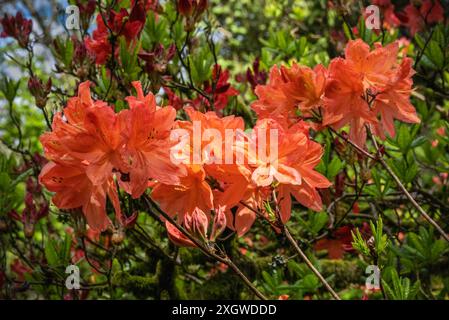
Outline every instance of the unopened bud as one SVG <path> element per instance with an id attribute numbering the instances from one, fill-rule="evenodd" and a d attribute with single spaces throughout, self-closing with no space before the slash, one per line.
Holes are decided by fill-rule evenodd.
<path id="1" fill-rule="evenodd" d="M 216 215 L 215 215 L 212 229 L 211 238 L 210 240 L 215 241 L 216 238 L 225 230 L 226 226 L 226 222 L 225 209 L 224 207 L 221 207 L 216 210 Z"/>
<path id="2" fill-rule="evenodd" d="M 200 236 L 202 239 L 207 238 L 207 233 L 209 221 L 206 215 L 201 209 L 197 208 L 196 208 L 194 212 L 192 214 L 192 222 L 193 232 Z"/>

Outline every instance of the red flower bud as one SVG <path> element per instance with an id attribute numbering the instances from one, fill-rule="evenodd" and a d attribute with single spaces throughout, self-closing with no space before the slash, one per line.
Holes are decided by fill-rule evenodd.
<path id="1" fill-rule="evenodd" d="M 185 31 L 193 31 L 195 23 L 199 20 L 201 16 L 207 8 L 208 4 L 208 0 L 178 0 L 178 12 L 182 15 L 186 17 L 186 22 Z"/>
<path id="2" fill-rule="evenodd" d="M 21 47 L 23 48 L 27 47 L 29 40 L 29 36 L 32 30 L 32 20 L 28 20 L 24 18 L 21 12 L 18 12 L 15 17 L 5 13 L 4 18 L 0 19 L 0 23 L 3 28 L 2 34 L 1 32 L 0 37 L 11 37 L 16 39 Z"/>
<path id="3" fill-rule="evenodd" d="M 166 50 L 162 44 L 156 44 L 153 51 L 149 52 L 145 51 L 140 52 L 138 55 L 139 58 L 146 62 L 145 69 L 149 74 L 155 73 L 156 74 L 165 74 L 167 66 L 169 61 L 173 58 L 176 51 L 176 46 L 173 44 Z"/>
<path id="4" fill-rule="evenodd" d="M 27 208 L 31 208 L 35 206 L 34 205 L 33 194 L 29 192 L 27 192 L 25 196 L 25 204 Z"/>
<path id="5" fill-rule="evenodd" d="M 8 212 L 8 216 L 14 220 L 19 221 L 21 221 L 21 217 L 19 215 L 15 210 L 10 210 L 12 211 Z"/>
<path id="6" fill-rule="evenodd" d="M 32 238 L 34 234 L 35 229 L 35 225 L 32 223 L 28 222 L 24 224 L 24 233 L 27 238 Z"/>
<path id="7" fill-rule="evenodd" d="M 80 14 L 85 17 L 90 18 L 93 14 L 95 12 L 96 2 L 95 0 L 86 0 L 88 1 L 77 0 L 76 3 L 77 7 L 78 6 Z M 83 2 L 85 3 L 80 3 Z"/>
<path id="8" fill-rule="evenodd" d="M 47 102 L 49 93 L 50 93 L 52 84 L 51 78 L 48 79 L 46 84 L 44 85 L 42 81 L 38 78 L 34 76 L 29 79 L 28 83 L 28 87 L 31 93 L 34 97 L 36 102 L 37 107 L 42 108 L 44 108 Z"/>
<path id="9" fill-rule="evenodd" d="M 181 15 L 186 16 L 190 16 L 193 12 L 194 7 L 193 4 L 194 0 L 178 0 L 178 11 Z"/>
<path id="10" fill-rule="evenodd" d="M 268 74 L 266 71 L 262 71 L 258 68 L 260 68 L 260 62 L 259 58 L 256 58 L 253 63 L 252 70 L 249 68 L 247 69 L 246 74 L 240 76 L 238 80 L 239 82 L 243 82 L 247 81 L 251 86 L 252 90 L 254 91 L 257 85 L 262 85 L 266 84 L 268 78 Z"/>

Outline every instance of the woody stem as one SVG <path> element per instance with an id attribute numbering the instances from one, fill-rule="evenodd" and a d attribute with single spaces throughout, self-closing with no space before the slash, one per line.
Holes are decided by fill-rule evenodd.
<path id="1" fill-rule="evenodd" d="M 287 227 L 288 226 L 283 225 L 284 233 L 289 241 L 293 246 L 297 252 L 301 257 L 309 268 L 318 278 L 321 282 L 326 288 L 328 290 L 335 300 L 341 300 L 341 299 L 338 295 L 324 278 L 321 274 L 315 267 L 298 245 L 297 243 L 290 233 Z"/>
<path id="2" fill-rule="evenodd" d="M 243 281 L 248 287 L 256 296 L 262 300 L 268 300 L 252 283 L 243 273 L 232 261 L 227 255 L 223 256 L 218 255 L 207 247 L 197 239 L 193 236 L 182 226 L 166 213 L 149 197 L 145 195 L 144 197 L 147 202 L 150 206 L 154 208 L 166 219 L 191 241 L 206 255 L 216 260 L 225 264 L 231 268 Z"/>
<path id="3" fill-rule="evenodd" d="M 383 158 L 377 143 L 369 128 L 367 128 L 374 146 L 376 150 L 377 155 L 377 159 L 389 174 L 395 181 L 400 189 L 409 200 L 412 204 L 427 221 L 442 235 L 445 240 L 449 242 L 449 236 L 445 232 L 424 210 L 416 201 L 411 195 L 403 184 Z"/>

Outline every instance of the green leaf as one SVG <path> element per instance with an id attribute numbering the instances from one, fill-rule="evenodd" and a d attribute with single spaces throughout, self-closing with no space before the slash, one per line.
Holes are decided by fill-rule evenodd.
<path id="1" fill-rule="evenodd" d="M 46 245 L 44 249 L 45 253 L 45 256 L 47 261 L 50 266 L 57 266 L 59 261 L 58 256 L 56 249 L 55 243 L 53 240 L 49 240 Z"/>
<path id="2" fill-rule="evenodd" d="M 444 67 L 444 58 L 443 51 L 437 41 L 431 40 L 428 45 L 427 49 L 426 50 L 426 54 L 432 62 L 436 65 L 438 69 L 443 69 Z"/>
<path id="3" fill-rule="evenodd" d="M 417 147 L 427 142 L 428 142 L 428 138 L 424 136 L 420 136 L 418 137 L 412 141 L 411 145 L 409 145 L 413 148 Z"/>
<path id="4" fill-rule="evenodd" d="M 311 215 L 309 220 L 310 228 L 313 234 L 315 234 L 319 232 L 326 224 L 328 220 L 328 215 L 324 212 L 319 212 Z"/>
<path id="5" fill-rule="evenodd" d="M 20 84 L 20 80 L 16 82 L 13 80 L 9 79 L 5 76 L 0 83 L 0 91 L 2 92 L 9 104 L 12 104 L 15 98 Z"/>
<path id="6" fill-rule="evenodd" d="M 275 281 L 271 275 L 267 272 L 266 271 L 262 271 L 262 276 L 265 282 L 273 289 L 277 288 L 276 287 L 276 285 Z"/>
<path id="7" fill-rule="evenodd" d="M 351 40 L 352 38 L 352 34 L 350 28 L 346 23 L 345 21 L 343 24 L 343 30 L 345 35 L 348 40 Z"/>
<path id="8" fill-rule="evenodd" d="M 357 227 L 355 234 L 354 233 L 352 230 L 351 233 L 353 240 L 352 245 L 354 249 L 355 249 L 360 253 L 366 256 L 368 256 L 370 255 L 370 251 L 367 245 L 358 228 Z"/>
<path id="9" fill-rule="evenodd" d="M 399 130 L 397 138 L 397 144 L 400 149 L 403 153 L 407 153 L 409 147 L 411 143 L 411 139 L 410 130 L 406 125 L 401 125 L 399 129 Z"/>
<path id="10" fill-rule="evenodd" d="M 11 180 L 9 176 L 6 172 L 0 172 L 0 190 L 6 191 L 7 190 L 10 188 Z"/>
<path id="11" fill-rule="evenodd" d="M 19 183 L 24 181 L 27 177 L 33 173 L 33 169 L 31 168 L 18 175 L 13 181 L 12 181 L 10 186 L 13 187 L 14 187 Z"/>
<path id="12" fill-rule="evenodd" d="M 334 157 L 329 164 L 327 168 L 327 178 L 331 180 L 341 171 L 344 166 L 344 163 L 338 157 Z"/>
<path id="13" fill-rule="evenodd" d="M 63 260 L 65 264 L 67 264 L 69 263 L 71 258 L 70 253 L 71 246 L 72 242 L 72 238 L 70 234 L 66 233 L 65 232 L 64 242 L 64 246 L 63 244 L 61 256 L 62 256 L 62 262 Z"/>

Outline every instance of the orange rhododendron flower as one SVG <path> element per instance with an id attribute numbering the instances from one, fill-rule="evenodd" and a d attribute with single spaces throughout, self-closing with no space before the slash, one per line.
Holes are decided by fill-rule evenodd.
<path id="1" fill-rule="evenodd" d="M 375 49 L 371 51 L 367 44 L 359 39 L 349 42 L 345 51 L 345 59 L 338 58 L 333 60 L 330 65 L 327 84 L 325 89 L 323 125 L 329 125 L 336 129 L 340 128 L 348 124 L 350 125 L 350 139 L 360 146 L 364 146 L 366 139 L 366 125 L 370 125 L 380 137 L 384 137 L 383 130 L 387 131 L 392 137 L 395 133 L 393 120 L 398 119 L 402 121 L 413 123 L 419 122 L 416 112 L 409 100 L 412 89 L 412 78 L 413 72 L 410 58 L 404 58 L 400 64 L 397 60 L 399 48 L 397 42 L 383 47 L 379 44 L 375 44 Z"/>
<path id="2" fill-rule="evenodd" d="M 59 164 L 54 162 L 49 162 L 42 170 L 40 177 L 41 183 L 45 185 L 48 190 L 56 193 L 52 200 L 55 205 L 61 209 L 73 209 L 81 207 L 86 217 L 89 226 L 94 230 L 105 230 L 111 222 L 106 214 L 106 196 L 108 196 L 113 204 L 120 219 L 120 207 L 116 188 L 112 177 L 100 185 L 94 186 L 87 176 L 85 167 L 81 166 L 68 166 Z"/>
<path id="3" fill-rule="evenodd" d="M 300 122 L 287 129 L 284 128 L 273 120 L 261 120 L 256 125 L 255 130 L 260 130 L 263 126 L 271 130 L 278 129 L 278 155 L 273 158 L 267 154 L 267 157 L 259 157 L 257 167 L 253 172 L 252 178 L 256 185 L 261 186 L 265 186 L 274 182 L 278 185 L 278 201 L 281 211 L 281 219 L 284 224 L 289 220 L 291 213 L 291 199 L 290 194 L 294 196 L 298 202 L 311 209 L 317 211 L 321 210 L 322 205 L 321 198 L 316 189 L 319 188 L 328 188 L 331 184 L 326 178 L 314 170 L 321 158 L 323 152 L 321 146 L 317 143 L 309 139 L 308 134 L 309 127 L 302 122 Z M 270 152 L 271 148 L 266 147 L 266 151 Z"/>
<path id="4" fill-rule="evenodd" d="M 288 98 L 292 99 L 304 116 L 310 116 L 310 111 L 321 105 L 321 99 L 325 86 L 327 71 L 323 65 L 319 64 L 313 69 L 294 63 L 290 69 L 283 68 L 285 78 L 288 80 L 284 90 Z"/>
<path id="5" fill-rule="evenodd" d="M 206 180 L 206 175 L 204 169 L 199 165 L 187 166 L 187 176 L 181 177 L 179 185 L 170 185 L 161 183 L 157 183 L 151 194 L 152 198 L 159 203 L 160 207 L 168 214 L 173 217 L 177 216 L 178 220 L 182 223 L 185 215 L 192 214 L 194 210 L 198 208 L 205 212 L 210 212 L 213 208 L 213 197 L 212 190 Z"/>
<path id="6" fill-rule="evenodd" d="M 381 120 L 381 127 L 377 132 L 382 138 L 384 129 L 391 137 L 395 136 L 394 119 L 400 120 L 404 122 L 413 123 L 419 123 L 420 121 L 417 115 L 414 107 L 411 103 L 409 98 L 412 90 L 412 81 L 411 77 L 414 73 L 413 69 L 411 68 L 412 60 L 408 58 L 404 58 L 397 73 L 387 82 L 385 87 L 376 98 L 373 105 L 373 110 L 376 114 L 380 114 Z"/>
<path id="7" fill-rule="evenodd" d="M 113 204 L 119 219 L 121 214 L 116 187 L 113 180 L 112 169 L 121 165 L 121 161 L 119 152 L 121 145 L 121 137 L 118 131 L 118 123 L 115 113 L 106 103 L 99 101 L 93 102 L 90 97 L 89 81 L 80 85 L 78 96 L 70 99 L 64 113 L 65 121 L 61 114 L 57 114 L 53 123 L 53 131 L 42 136 L 41 141 L 47 156 L 51 161 L 43 169 L 40 175 L 40 180 L 50 191 L 57 192 L 52 201 L 62 209 L 82 208 L 89 224 L 93 229 L 104 230 L 110 224 L 105 209 L 106 197 L 108 196 Z"/>
<path id="8" fill-rule="evenodd" d="M 317 65 L 313 70 L 308 67 L 298 65 L 296 62 L 290 68 L 273 66 L 270 72 L 269 81 L 268 85 L 261 85 L 257 86 L 255 92 L 259 99 L 253 103 L 251 107 L 257 114 L 259 119 L 270 118 L 274 119 L 283 124 L 291 125 L 298 120 L 298 110 L 306 117 L 311 116 L 311 111 L 316 108 L 321 104 L 321 99 L 325 85 L 326 77 L 326 69 L 321 65 Z"/>
<path id="9" fill-rule="evenodd" d="M 53 201 L 59 208 L 68 209 L 81 207 L 91 228 L 102 231 L 111 223 L 106 212 L 106 198 L 109 197 L 115 209 L 118 222 L 122 223 L 117 189 L 114 177 L 120 178 L 118 183 L 134 197 L 138 197 L 147 189 L 149 178 L 174 184 L 179 182 L 179 176 L 186 174 L 184 168 L 177 166 L 170 162 L 170 148 L 173 144 L 169 140 L 170 131 L 174 123 L 176 113 L 172 107 L 160 108 L 156 106 L 153 94 L 144 96 L 139 82 L 133 83 L 138 93 L 137 97 L 127 97 L 131 110 L 124 110 L 118 114 L 103 101 L 92 101 L 88 81 L 80 84 L 77 97 L 70 98 L 63 117 L 60 113 L 55 116 L 52 127 L 53 131 L 42 135 L 41 139 L 47 158 L 52 161 L 41 171 L 40 180 L 50 191 L 56 192 Z"/>
<path id="10" fill-rule="evenodd" d="M 185 167 L 174 164 L 170 159 L 170 148 L 176 143 L 169 140 L 170 132 L 175 123 L 176 113 L 175 108 L 168 106 L 163 108 L 157 107 L 154 95 L 150 93 L 144 97 L 140 82 L 132 82 L 137 92 L 137 97 L 128 97 L 127 100 L 130 106 L 130 110 L 122 110 L 119 115 L 123 125 L 123 133 L 126 138 L 126 147 L 124 152 L 127 170 L 130 176 L 130 192 L 134 198 L 139 198 L 147 188 L 149 178 L 154 179 L 167 184 L 175 184 L 179 183 L 179 176 L 186 175 Z"/>
<path id="11" fill-rule="evenodd" d="M 242 181 L 231 184 L 225 189 L 230 192 L 236 188 L 243 189 L 245 190 L 242 197 L 232 205 L 228 206 L 225 212 L 227 226 L 231 229 L 236 231 L 238 236 L 241 236 L 248 232 L 256 218 L 256 212 L 264 212 L 264 202 L 271 197 L 271 191 L 269 187 L 259 187 L 250 181 L 242 180 Z M 235 206 L 237 207 L 235 214 L 230 209 Z M 218 202 L 224 201 L 218 197 Z"/>
<path id="12" fill-rule="evenodd" d="M 288 98 L 283 90 L 287 82 L 282 73 L 282 69 L 275 65 L 270 69 L 269 80 L 267 85 L 258 85 L 255 90 L 256 95 L 258 96 L 258 100 L 252 103 L 251 108 L 256 112 L 258 119 L 271 118 L 283 123 L 289 123 L 297 119 L 295 111 L 293 100 Z"/>
<path id="13" fill-rule="evenodd" d="M 216 187 L 224 189 L 224 185 L 234 184 L 235 182 L 248 181 L 251 173 L 249 169 L 242 163 L 238 163 L 236 153 L 235 143 L 238 135 L 244 136 L 244 122 L 242 118 L 233 116 L 229 116 L 220 118 L 215 112 L 210 112 L 202 113 L 186 106 L 185 110 L 191 121 L 179 121 L 177 125 L 188 133 L 189 140 L 186 147 L 188 151 L 184 158 L 189 159 L 189 163 L 200 164 L 204 170 L 209 180 L 217 184 Z M 233 205 L 241 199 L 246 189 L 238 188 L 245 185 L 245 183 L 239 185 L 231 191 L 227 189 L 221 198 L 220 205 L 227 206 Z M 229 132 L 232 136 L 226 137 Z"/>
<path id="14" fill-rule="evenodd" d="M 329 125 L 338 130 L 349 123 L 350 127 L 349 138 L 357 144 L 361 146 L 365 144 L 366 138 L 366 133 L 365 124 L 369 123 L 374 124 L 377 122 L 375 115 L 370 111 L 368 103 L 364 100 L 364 89 L 361 75 L 353 70 L 343 59 L 334 59 L 329 66 L 329 80 L 326 86 L 325 97 L 325 106 L 323 116 L 323 126 Z"/>
<path id="15" fill-rule="evenodd" d="M 217 201 L 230 200 L 225 195 L 227 191 L 233 191 L 240 195 L 225 203 L 228 205 L 226 212 L 228 227 L 236 231 L 239 236 L 243 235 L 250 229 L 256 218 L 256 211 L 265 214 L 264 202 L 272 199 L 272 188 L 276 189 L 278 195 L 277 199 L 281 210 L 281 219 L 284 223 L 289 220 L 291 212 L 291 194 L 303 205 L 314 210 L 320 210 L 322 203 L 316 188 L 327 188 L 332 184 L 324 177 L 314 170 L 321 158 L 322 150 L 319 144 L 310 140 L 308 136 L 309 126 L 302 121 L 287 129 L 272 119 L 264 119 L 257 122 L 252 135 L 248 136 L 248 143 L 245 147 L 247 168 L 252 172 L 249 180 L 244 175 L 232 182 L 224 184 L 224 193 L 218 192 Z M 234 213 L 230 210 L 233 206 L 238 207 Z M 266 144 L 264 148 L 260 145 Z"/>

